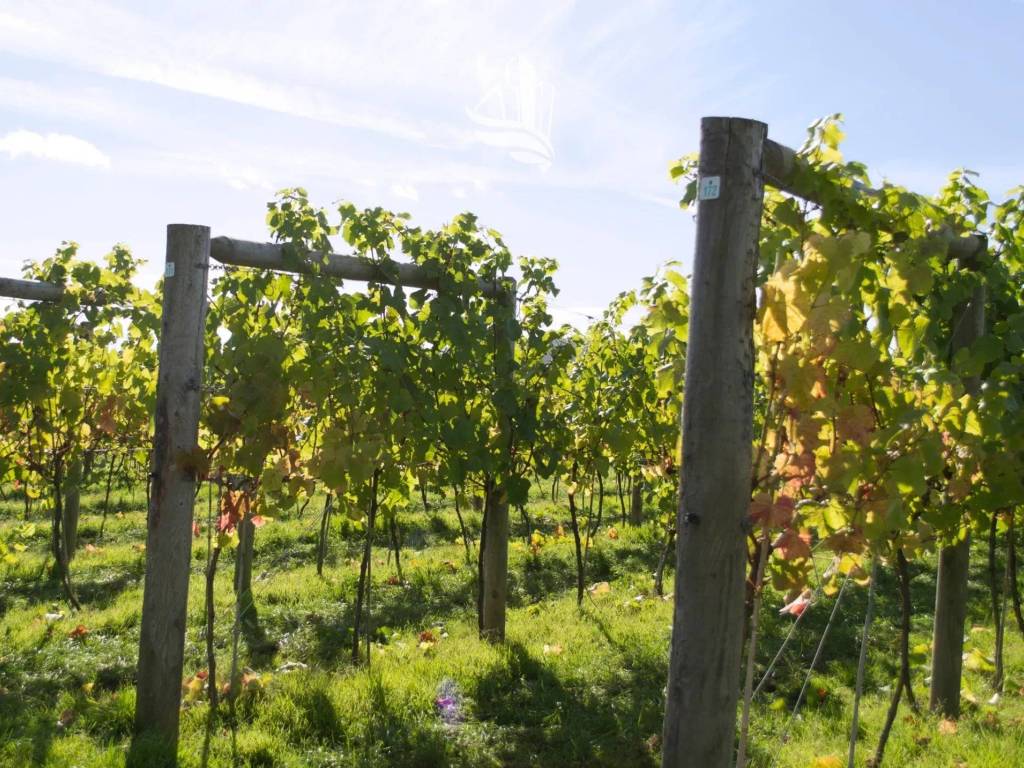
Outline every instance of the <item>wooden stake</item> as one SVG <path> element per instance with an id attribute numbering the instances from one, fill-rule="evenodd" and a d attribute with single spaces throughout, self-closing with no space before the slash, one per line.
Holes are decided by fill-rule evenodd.
<path id="1" fill-rule="evenodd" d="M 959 717 L 964 627 L 967 610 L 970 537 L 969 530 L 957 543 L 942 548 L 939 554 L 933 634 L 933 648 L 930 695 L 930 709 L 947 717 L 954 718 Z M 984 334 L 986 290 L 982 284 L 975 288 L 971 299 L 958 315 L 954 329 L 951 347 L 951 357 L 960 349 L 969 346 Z M 980 388 L 980 379 L 972 378 L 965 382 L 968 392 L 976 395 Z"/>
<path id="2" fill-rule="evenodd" d="M 754 360 L 752 335 L 755 309 L 754 284 L 763 201 L 762 154 L 767 126 L 757 121 L 734 118 L 703 118 L 701 128 L 697 228 L 683 414 L 683 449 L 676 566 L 675 606 L 663 736 L 663 767 L 668 768 L 727 768 L 733 759 L 743 626 L 747 515 L 750 501 Z"/>
<path id="3" fill-rule="evenodd" d="M 485 519 L 481 534 L 479 602 L 479 630 L 481 638 L 498 643 L 503 642 L 505 637 L 507 590 L 509 521 L 509 506 L 507 490 L 508 476 L 492 479 L 488 487 L 485 505 Z M 495 375 L 499 388 L 514 392 L 511 380 L 513 370 L 515 339 L 509 327 L 514 323 L 515 289 L 513 283 L 495 300 L 494 330 L 495 348 Z M 499 407 L 499 428 L 502 433 L 502 443 L 506 448 L 506 473 L 511 471 L 511 453 L 512 429 L 510 415 Z"/>
<path id="4" fill-rule="evenodd" d="M 152 462 L 152 491 L 147 523 L 146 566 L 141 623 L 135 725 L 137 735 L 157 738 L 170 757 L 176 754 L 178 734 L 187 602 L 191 559 L 192 527 L 198 457 L 197 436 L 201 402 L 210 235 L 208 227 L 172 223 L 167 230 L 167 244 Z"/>

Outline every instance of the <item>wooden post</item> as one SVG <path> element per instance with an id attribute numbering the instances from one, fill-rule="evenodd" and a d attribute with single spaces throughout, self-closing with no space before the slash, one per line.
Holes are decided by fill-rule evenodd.
<path id="1" fill-rule="evenodd" d="M 956 718 L 960 715 L 960 699 L 964 627 L 967 609 L 970 542 L 970 534 L 968 530 L 961 540 L 939 551 L 933 631 L 933 647 L 930 694 L 930 709 L 947 717 Z M 972 298 L 958 314 L 951 342 L 951 355 L 970 345 L 984 334 L 986 292 L 983 285 L 975 288 Z M 980 388 L 980 378 L 972 377 L 964 381 L 967 391 L 976 396 Z M 961 265 L 970 268 L 971 262 L 962 259 Z"/>
<path id="2" fill-rule="evenodd" d="M 502 292 L 495 301 L 494 319 L 495 357 L 495 372 L 499 393 L 497 400 L 499 427 L 502 433 L 502 444 L 506 446 L 504 476 L 493 478 L 487 490 L 484 524 L 481 534 L 480 569 L 479 636 L 492 642 L 503 642 L 505 637 L 507 589 L 509 523 L 509 505 L 507 491 L 507 473 L 511 471 L 511 419 L 506 409 L 500 405 L 503 399 L 501 389 L 507 394 L 514 392 L 511 380 L 513 368 L 515 340 L 510 328 L 515 322 L 514 312 L 515 290 L 513 286 Z"/>
<path id="3" fill-rule="evenodd" d="M 152 491 L 147 523 L 146 566 L 141 624 L 135 726 L 137 735 L 159 744 L 173 761 L 177 747 L 195 490 L 198 423 L 200 415 L 210 243 L 208 227 L 174 224 L 168 226 L 152 462 Z"/>
<path id="4" fill-rule="evenodd" d="M 739 118 L 703 118 L 701 126 L 697 227 L 683 411 L 683 447 L 680 506 L 677 521 L 675 604 L 663 737 L 663 768 L 727 768 L 733 761 L 744 617 L 744 579 L 752 455 L 754 285 L 763 201 L 762 157 L 766 124 Z"/>

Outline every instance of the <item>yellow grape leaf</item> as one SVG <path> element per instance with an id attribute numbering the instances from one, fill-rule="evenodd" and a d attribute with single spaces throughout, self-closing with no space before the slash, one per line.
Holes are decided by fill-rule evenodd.
<path id="1" fill-rule="evenodd" d="M 843 764 L 842 760 L 838 756 L 832 755 L 815 757 L 808 765 L 808 768 L 842 768 Z"/>
<path id="2" fill-rule="evenodd" d="M 807 331 L 814 336 L 826 336 L 838 332 L 851 316 L 849 301 L 840 296 L 833 296 L 827 302 L 819 303 L 811 309 L 808 315 L 806 325 Z"/>
<path id="3" fill-rule="evenodd" d="M 955 735 L 958 729 L 956 721 L 949 719 L 942 719 L 938 725 L 938 732 L 943 735 Z"/>
<path id="4" fill-rule="evenodd" d="M 812 307 L 813 297 L 804 290 L 796 275 L 800 262 L 793 260 L 785 263 L 763 286 L 763 302 L 759 319 L 762 334 L 766 342 L 779 342 L 798 332 L 802 327 Z"/>
<path id="5" fill-rule="evenodd" d="M 965 653 L 963 657 L 964 666 L 970 671 L 981 672 L 994 672 L 995 668 L 994 663 L 989 659 L 978 649 L 974 648 L 969 653 Z"/>
<path id="6" fill-rule="evenodd" d="M 870 440 L 869 436 L 875 427 L 875 420 L 871 407 L 865 404 L 854 404 L 842 408 L 838 415 L 836 427 L 838 435 L 842 440 L 850 440 L 861 445 L 866 445 Z"/>

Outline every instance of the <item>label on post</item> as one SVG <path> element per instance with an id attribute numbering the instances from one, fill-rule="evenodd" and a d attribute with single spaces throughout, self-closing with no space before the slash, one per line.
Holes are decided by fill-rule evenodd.
<path id="1" fill-rule="evenodd" d="M 721 176 L 710 176 L 699 179 L 698 201 L 719 199 L 721 188 Z"/>
<path id="2" fill-rule="evenodd" d="M 164 274 L 165 278 L 169 278 L 175 275 L 175 262 L 167 262 L 165 265 L 165 272 Z"/>

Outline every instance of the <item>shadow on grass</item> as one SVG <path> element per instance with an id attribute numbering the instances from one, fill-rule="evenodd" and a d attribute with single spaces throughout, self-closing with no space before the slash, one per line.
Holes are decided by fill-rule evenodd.
<path id="1" fill-rule="evenodd" d="M 567 685 L 549 665 L 531 656 L 520 643 L 507 642 L 507 663 L 484 674 L 477 681 L 473 694 L 479 719 L 501 726 L 507 746 L 500 756 L 504 767 L 549 766 L 556 768 L 575 766 L 657 766 L 656 754 L 647 746 L 647 739 L 661 730 L 660 693 L 664 671 L 657 665 L 632 653 L 630 649 L 616 643 L 606 629 L 602 630 L 621 655 L 625 667 L 635 674 L 628 686 L 628 701 L 612 707 L 607 697 L 617 692 L 595 692 L 583 680 Z"/>

